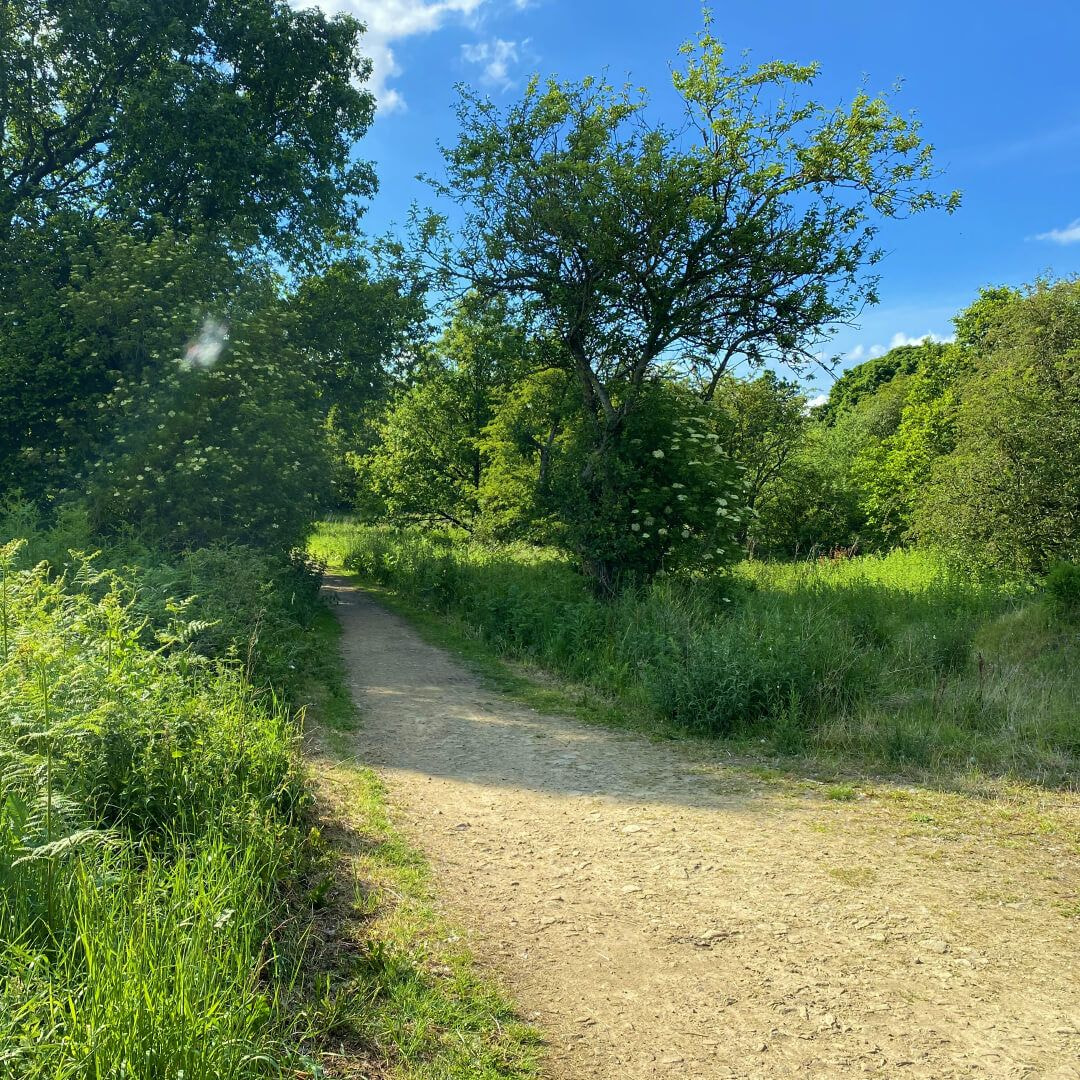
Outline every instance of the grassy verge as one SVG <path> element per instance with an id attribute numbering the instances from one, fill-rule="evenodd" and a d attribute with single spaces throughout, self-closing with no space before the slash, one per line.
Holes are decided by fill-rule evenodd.
<path id="1" fill-rule="evenodd" d="M 429 535 L 337 524 L 321 527 L 313 548 L 321 556 L 384 588 L 432 633 L 433 622 L 442 621 L 448 644 L 464 647 L 475 663 L 494 657 L 531 664 L 584 690 L 571 692 L 588 718 L 721 741 L 733 751 L 819 764 L 838 771 L 899 775 L 972 786 L 988 778 L 1016 778 L 1053 786 L 1074 786 L 1080 763 L 1080 734 L 1074 703 L 1080 696 L 1080 643 L 1075 627 L 1059 620 L 1039 598 L 952 577 L 926 553 L 906 552 L 833 564 L 746 564 L 722 584 L 663 582 L 605 604 L 594 598 L 570 565 L 554 553 L 521 547 L 496 549 Z"/>
<path id="2" fill-rule="evenodd" d="M 391 827 L 376 778 L 361 768 L 329 762 L 310 777 L 300 753 L 303 699 L 313 701 L 326 739 L 350 730 L 357 721 L 337 653 L 338 622 L 318 598 L 318 578 L 301 562 L 235 545 L 169 555 L 135 543 L 91 558 L 70 554 L 93 540 L 74 519 L 43 529 L 27 516 L 0 523 L 0 538 L 16 524 L 26 539 L 0 544 L 0 1076 L 31 1080 L 122 1077 L 132 1080 L 241 1080 L 290 1077 L 518 1078 L 533 1074 L 537 1038 L 477 974 L 460 940 L 435 911 L 423 863 Z"/>
<path id="3" fill-rule="evenodd" d="M 201 628 L 183 620 L 184 604 L 166 605 L 176 618 L 156 626 L 143 614 L 148 598 L 131 575 L 101 570 L 93 561 L 75 560 L 69 575 L 57 575 L 29 557 L 24 541 L 0 546 L 0 1073 L 25 1080 L 100 1077 L 215 1079 L 317 1075 L 308 1051 L 320 1040 L 319 1017 L 299 996 L 307 907 L 304 880 L 312 849 L 301 825 L 308 799 L 297 757 L 297 717 L 270 695 L 258 692 L 238 661 L 209 659 L 186 643 Z"/>
<path id="4" fill-rule="evenodd" d="M 363 1061 L 402 1080 L 523 1080 L 536 1074 L 540 1043 L 536 1031 L 521 1021 L 503 994 L 478 971 L 460 932 L 437 911 L 427 863 L 395 827 L 387 807 L 385 790 L 377 776 L 354 759 L 349 733 L 361 722 L 348 692 L 337 646 L 340 627 L 329 611 L 314 630 L 326 662 L 310 688 L 309 761 L 323 835 L 332 854 L 327 867 L 329 886 L 316 922 L 317 951 L 335 1003 L 335 1017 L 322 1063 L 330 1075 L 352 1076 Z"/>

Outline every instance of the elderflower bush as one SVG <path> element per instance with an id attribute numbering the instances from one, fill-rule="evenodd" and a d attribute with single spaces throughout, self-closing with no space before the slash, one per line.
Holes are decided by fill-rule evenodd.
<path id="1" fill-rule="evenodd" d="M 198 547 L 223 539 L 281 551 L 300 544 L 323 506 L 328 488 L 329 466 L 321 440 L 316 437 L 317 388 L 287 344 L 276 317 L 263 313 L 234 324 L 227 338 L 222 328 L 219 350 L 207 343 L 205 328 L 183 354 L 136 381 L 120 382 L 102 413 L 111 418 L 104 445 L 111 448 L 96 462 L 91 479 L 91 512 L 99 528 L 133 527 L 143 536 L 173 548 Z"/>
<path id="2" fill-rule="evenodd" d="M 721 569 L 739 558 L 739 538 L 746 516 L 742 470 L 722 451 L 712 415 L 687 389 L 659 380 L 645 388 L 636 407 L 627 415 L 619 453 L 607 461 L 601 498 L 590 505 L 582 497 L 569 520 L 575 521 L 573 543 L 584 555 L 620 567 L 620 574 L 643 579 L 664 572 Z"/>

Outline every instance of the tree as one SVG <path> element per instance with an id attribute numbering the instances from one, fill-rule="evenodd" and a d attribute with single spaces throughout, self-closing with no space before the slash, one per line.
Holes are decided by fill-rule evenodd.
<path id="1" fill-rule="evenodd" d="M 785 468 L 804 440 L 808 419 L 806 397 L 797 383 L 779 378 L 773 372 L 767 371 L 752 379 L 741 379 L 728 375 L 718 381 L 713 401 L 722 418 L 721 443 L 729 456 L 745 468 L 745 501 L 748 508 L 754 509 L 763 491 Z"/>
<path id="2" fill-rule="evenodd" d="M 318 384 L 324 413 L 323 428 L 331 452 L 335 498 L 340 509 L 355 510 L 366 494 L 360 487 L 356 461 L 370 452 L 378 439 L 377 427 L 392 393 L 416 365 L 428 327 L 425 279 L 403 260 L 382 258 L 386 250 L 377 246 L 374 261 L 360 255 L 345 257 L 302 279 L 288 300 L 293 317 L 291 336 L 306 355 L 311 376 Z"/>
<path id="3" fill-rule="evenodd" d="M 98 408 L 121 380 L 134 385 L 181 354 L 209 312 L 221 317 L 241 286 L 317 260 L 356 224 L 363 198 L 375 190 L 371 165 L 354 158 L 354 144 L 372 122 L 373 98 L 362 86 L 371 66 L 359 52 L 360 26 L 354 19 L 294 10 L 282 0 L 157 0 L 0 0 L 0 492 L 16 485 L 33 494 L 68 484 L 102 423 Z"/>
<path id="4" fill-rule="evenodd" d="M 185 346 L 197 333 L 207 310 L 222 310 L 245 276 L 232 259 L 199 236 L 181 237 L 167 230 L 147 239 L 135 237 L 119 223 L 105 222 L 88 225 L 67 212 L 55 214 L 22 238 L 19 260 L 1 271 L 6 278 L 0 309 L 0 492 L 17 486 L 29 495 L 67 483 L 101 427 L 100 406 L 120 378 L 139 382 L 149 367 L 161 367 L 182 354 Z"/>
<path id="5" fill-rule="evenodd" d="M 387 516 L 393 521 L 472 529 L 477 512 L 477 487 L 483 463 L 476 442 L 478 434 L 474 417 L 468 413 L 473 397 L 467 374 L 459 370 L 442 370 L 398 395 L 378 429 L 378 441 L 372 453 L 359 464 L 361 479 L 382 502 Z"/>
<path id="6" fill-rule="evenodd" d="M 842 414 L 835 425 L 827 425 L 815 417 L 808 421 L 799 445 L 780 471 L 766 483 L 756 501 L 755 514 L 748 528 L 749 546 L 754 553 L 779 557 L 793 557 L 855 547 L 864 550 L 875 546 L 861 505 L 860 492 L 852 477 L 852 462 L 866 443 L 867 433 L 862 410 L 850 410 Z"/>
<path id="7" fill-rule="evenodd" d="M 233 297 L 221 324 L 209 319 L 178 363 L 149 367 L 139 379 L 122 379 L 101 409 L 102 429 L 83 479 L 92 523 L 99 535 L 135 527 L 139 536 L 172 549 L 195 548 L 220 540 L 285 551 L 301 545 L 327 500 L 329 469 L 325 443 L 313 435 L 319 420 L 319 392 L 302 352 L 288 342 L 288 315 L 271 286 L 248 286 Z"/>
<path id="8" fill-rule="evenodd" d="M 445 151 L 445 176 L 433 188 L 463 207 L 459 242 L 451 246 L 439 218 L 422 222 L 422 240 L 447 270 L 460 274 L 482 293 L 503 295 L 562 346 L 565 365 L 577 380 L 589 442 L 580 477 L 586 502 L 595 507 L 625 503 L 613 486 L 633 482 L 625 467 L 627 425 L 653 380 L 681 377 L 694 382 L 707 399 L 736 356 L 758 365 L 770 358 L 797 368 L 808 362 L 827 325 L 849 317 L 874 295 L 874 215 L 893 216 L 956 205 L 958 197 L 933 191 L 932 149 L 921 141 L 917 124 L 894 113 L 885 98 L 859 93 L 846 108 L 830 109 L 799 97 L 813 83 L 818 68 L 785 63 L 726 68 L 721 45 L 707 29 L 683 49 L 687 67 L 673 77 L 687 117 L 681 130 L 648 120 L 646 97 L 590 78 L 578 84 L 532 81 L 522 101 L 504 111 L 463 89 L 458 143 Z M 581 556 L 603 583 L 616 581 L 622 568 L 597 557 L 585 536 Z"/>
<path id="9" fill-rule="evenodd" d="M 916 372 L 925 360 L 941 351 L 945 346 L 928 340 L 916 345 L 906 345 L 891 349 L 879 357 L 875 357 L 847 369 L 832 386 L 827 401 L 819 409 L 819 417 L 827 422 L 833 422 L 840 413 L 847 409 L 855 407 L 866 397 L 874 394 L 898 376 L 910 375 Z"/>
<path id="10" fill-rule="evenodd" d="M 353 146 L 371 124 L 374 98 L 360 86 L 370 73 L 370 62 L 359 53 L 360 23 L 345 15 L 329 20 L 316 9 L 297 11 L 281 0 L 109 0 L 0 0 L 0 254 L 22 229 L 37 229 L 47 217 L 63 210 L 133 222 L 149 232 L 163 225 L 182 234 L 205 229 L 233 246 L 266 245 L 282 257 L 302 259 L 355 223 L 359 199 L 372 193 L 375 178 L 369 164 L 353 159 Z"/>
<path id="11" fill-rule="evenodd" d="M 432 351 L 434 355 L 416 383 L 397 396 L 380 427 L 380 441 L 361 468 L 371 487 L 383 500 L 389 516 L 403 520 L 453 525 L 470 530 L 475 527 L 486 460 L 483 437 L 504 391 L 538 363 L 537 350 L 518 327 L 508 320 L 504 302 L 485 303 L 474 293 L 463 298 L 452 321 Z"/>
<path id="12" fill-rule="evenodd" d="M 914 515 L 919 537 L 942 547 L 961 563 L 1024 575 L 1042 574 L 1057 560 L 1080 561 L 1080 280 L 1040 283 L 1021 294 L 996 298 L 994 318 L 975 344 L 986 351 L 976 356 L 973 375 L 964 382 L 956 412 L 953 450 L 933 463 L 925 493 Z"/>
<path id="13" fill-rule="evenodd" d="M 935 461 L 952 450 L 955 442 L 955 422 L 965 377 L 971 372 L 968 353 L 956 345 L 929 348 L 912 374 L 894 378 L 862 401 L 860 410 L 878 418 L 878 423 L 866 431 L 869 436 L 852 463 L 852 476 L 860 491 L 860 502 L 869 523 L 883 540 L 893 543 L 910 539 L 913 517 Z"/>
<path id="14" fill-rule="evenodd" d="M 481 525 L 486 533 L 500 540 L 523 539 L 566 547 L 566 529 L 560 526 L 559 480 L 567 471 L 562 465 L 576 424 L 580 424 L 580 399 L 571 376 L 556 365 L 534 373 L 506 388 L 492 419 L 483 432 L 480 445 L 486 462 L 480 492 Z"/>

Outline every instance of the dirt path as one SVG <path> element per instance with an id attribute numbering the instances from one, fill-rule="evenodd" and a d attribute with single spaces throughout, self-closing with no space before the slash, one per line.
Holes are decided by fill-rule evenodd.
<path id="1" fill-rule="evenodd" d="M 365 717 L 355 754 L 382 772 L 407 832 L 429 854 L 446 908 L 471 932 L 474 948 L 550 1036 L 549 1074 L 561 1078 L 759 1078 L 851 1076 L 1080 1078 L 1080 968 L 1077 845 L 1063 824 L 1076 803 L 1034 809 L 898 791 L 849 802 L 829 801 L 820 785 L 758 780 L 744 770 L 695 762 L 680 748 L 540 714 L 486 689 L 454 660 L 340 578 L 327 584 L 338 599 L 352 688 Z"/>

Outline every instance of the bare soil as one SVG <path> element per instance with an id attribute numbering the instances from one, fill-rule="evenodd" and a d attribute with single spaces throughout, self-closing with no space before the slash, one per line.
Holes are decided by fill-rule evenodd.
<path id="1" fill-rule="evenodd" d="M 553 1079 L 872 1077 L 1080 1078 L 1080 854 L 1076 797 L 1054 793 L 979 800 L 882 784 L 850 801 L 831 800 L 824 784 L 759 777 L 745 767 L 699 760 L 686 748 L 535 712 L 484 687 L 479 679 L 343 579 L 327 579 L 337 601 L 352 689 L 364 716 L 354 753 L 382 773 L 404 830 L 429 856 L 446 911 L 468 931 L 475 952 L 550 1037 L 547 1071 Z"/>

